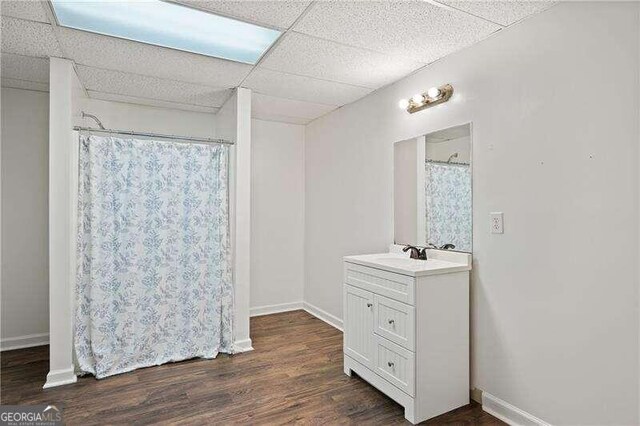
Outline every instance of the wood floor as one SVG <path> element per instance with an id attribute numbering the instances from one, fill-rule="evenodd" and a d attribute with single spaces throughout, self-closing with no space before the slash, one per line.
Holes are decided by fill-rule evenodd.
<path id="1" fill-rule="evenodd" d="M 342 365 L 342 333 L 303 311 L 251 318 L 251 328 L 254 351 L 232 356 L 220 356 L 214 360 L 193 360 L 147 368 L 101 380 L 90 377 L 79 378 L 77 384 L 42 390 L 48 367 L 48 346 L 10 351 L 1 353 L 1 403 L 6 405 L 58 403 L 63 405 L 66 424 L 72 425 L 137 423 L 194 424 L 281 424 L 285 423 L 318 424 L 404 424 L 403 408 L 356 376 L 350 378 L 344 375 Z M 484 425 L 500 425 L 505 424 L 484 412 L 478 404 L 472 404 L 431 420 L 427 424 Z"/>

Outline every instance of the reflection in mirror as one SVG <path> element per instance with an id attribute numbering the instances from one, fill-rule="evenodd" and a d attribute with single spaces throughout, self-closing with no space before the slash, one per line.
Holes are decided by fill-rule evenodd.
<path id="1" fill-rule="evenodd" d="M 432 133 L 408 140 L 399 142 L 394 145 L 394 237 L 396 244 L 429 245 L 446 249 L 468 252 L 472 252 L 472 185 L 471 160 L 471 125 L 467 124 Z"/>
<path id="2" fill-rule="evenodd" d="M 471 157 L 470 126 L 464 125 L 426 135 L 425 188 L 425 208 L 426 242 L 441 248 L 450 243 L 455 246 L 455 250 L 467 252 L 471 252 L 472 244 L 472 205 L 470 157 Z"/>

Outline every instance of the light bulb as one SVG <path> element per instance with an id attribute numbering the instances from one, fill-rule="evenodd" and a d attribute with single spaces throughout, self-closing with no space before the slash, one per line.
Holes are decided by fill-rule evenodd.
<path id="1" fill-rule="evenodd" d="M 427 92 L 428 96 L 433 99 L 436 99 L 440 94 L 440 89 L 436 87 L 431 87 Z"/>
<path id="2" fill-rule="evenodd" d="M 406 99 L 401 99 L 398 103 L 399 108 L 403 109 L 407 109 L 409 106 L 409 101 Z"/>
<path id="3" fill-rule="evenodd" d="M 411 99 L 413 103 L 418 104 L 422 104 L 424 100 L 424 98 L 422 94 L 415 94 Z"/>

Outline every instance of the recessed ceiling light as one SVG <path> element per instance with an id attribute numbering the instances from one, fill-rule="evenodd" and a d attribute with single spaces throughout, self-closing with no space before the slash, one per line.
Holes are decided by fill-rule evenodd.
<path id="1" fill-rule="evenodd" d="M 157 0 L 138 0 L 134 1 L 112 0 L 51 0 L 58 23 L 62 26 L 184 51 L 251 64 L 255 64 L 280 35 L 280 31 L 251 24 L 205 12 L 173 3 Z"/>

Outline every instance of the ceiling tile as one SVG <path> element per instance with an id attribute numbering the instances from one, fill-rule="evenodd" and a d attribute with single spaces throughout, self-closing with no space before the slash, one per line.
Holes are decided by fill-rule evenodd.
<path id="1" fill-rule="evenodd" d="M 23 80 L 42 83 L 48 83 L 49 79 L 49 63 L 48 59 L 2 53 L 1 56 L 1 73 L 3 78 L 7 78 Z"/>
<path id="2" fill-rule="evenodd" d="M 354 101 L 370 93 L 372 89 L 290 74 L 283 73 L 263 68 L 256 68 L 243 83 L 243 86 L 250 88 L 258 93 L 277 96 L 290 99 L 340 106 Z"/>
<path id="3" fill-rule="evenodd" d="M 79 77 L 84 86 L 88 90 L 136 97 L 210 107 L 219 107 L 227 100 L 231 93 L 230 89 L 218 89 L 210 87 L 140 75 L 83 66 L 77 67 Z"/>
<path id="4" fill-rule="evenodd" d="M 45 10 L 47 6 L 45 2 L 35 1 L 14 1 L 4 0 L 0 2 L 0 15 L 27 20 L 41 22 L 49 24 L 50 23 L 48 15 Z"/>
<path id="5" fill-rule="evenodd" d="M 238 0 L 234 1 L 216 0 L 203 1 L 193 0 L 178 0 L 178 2 L 219 14 L 258 24 L 275 27 L 283 29 L 289 28 L 303 12 L 311 2 L 310 0 L 278 0 L 274 1 L 266 0 L 255 1 L 249 0 Z"/>
<path id="6" fill-rule="evenodd" d="M 440 7 L 424 1 L 323 1 L 316 4 L 294 27 L 295 31 L 350 45 L 393 55 L 403 56 L 420 62 L 429 63 L 482 39 L 501 28 L 497 25 L 456 10 Z"/>
<path id="7" fill-rule="evenodd" d="M 327 105 L 298 101 L 260 94 L 261 93 L 252 93 L 252 117 L 265 119 L 275 121 L 281 121 L 274 118 L 276 117 L 286 117 L 302 119 L 309 121 L 325 114 L 337 108 L 336 107 Z"/>
<path id="8" fill-rule="evenodd" d="M 423 64 L 402 58 L 389 56 L 344 45 L 290 31 L 284 38 L 267 56 L 260 65 L 264 68 L 370 88 L 376 88 L 400 79 L 416 69 L 420 68 Z"/>
<path id="9" fill-rule="evenodd" d="M 65 28 L 59 28 L 58 36 L 63 49 L 77 64 L 100 68 L 120 71 L 194 83 L 215 87 L 231 88 L 237 86 L 248 74 L 253 66 L 194 54 L 132 41 Z"/>
<path id="10" fill-rule="evenodd" d="M 525 18 L 530 15 L 540 12 L 552 6 L 555 2 L 550 0 L 542 1 L 501 1 L 497 0 L 491 1 L 446 0 L 438 0 L 443 3 L 455 8 L 489 20 L 496 23 L 506 26 L 510 25 Z"/>
<path id="11" fill-rule="evenodd" d="M 94 99 L 139 105 L 141 105 L 182 110 L 188 111 L 210 113 L 216 113 L 220 108 L 206 107 L 173 102 L 156 100 L 152 99 L 141 98 L 133 96 L 115 94 L 92 91 L 87 91 L 90 98 Z"/>
<path id="12" fill-rule="evenodd" d="M 14 88 L 18 89 L 31 90 L 45 92 L 49 92 L 49 87 L 48 83 L 44 83 L 8 78 L 2 77 L 1 82 L 1 86 L 7 88 Z"/>
<path id="13" fill-rule="evenodd" d="M 9 53 L 13 53 L 27 56 L 46 57 L 52 56 L 61 57 L 62 53 L 59 47 L 51 25 L 7 17 L 1 17 L 1 35 L 2 33 L 1 48 L 2 52 Z"/>

